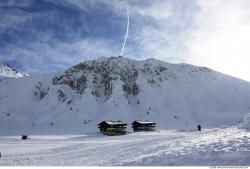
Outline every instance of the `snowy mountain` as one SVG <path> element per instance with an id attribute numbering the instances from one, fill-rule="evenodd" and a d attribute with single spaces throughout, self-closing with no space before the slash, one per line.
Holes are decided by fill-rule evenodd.
<path id="1" fill-rule="evenodd" d="M 29 76 L 29 74 L 21 72 L 18 71 L 13 68 L 8 64 L 2 64 L 4 65 L 0 65 L 0 77 L 5 77 L 18 78 L 22 77 Z"/>
<path id="2" fill-rule="evenodd" d="M 16 79 L 8 79 L 0 82 L 0 134 L 38 133 L 81 133 L 98 132 L 97 124 L 103 120 L 121 120 L 128 123 L 128 130 L 131 130 L 130 125 L 134 120 L 149 120 L 157 123 L 157 129 L 168 129 L 195 130 L 198 124 L 201 124 L 202 128 L 212 128 L 241 123 L 243 118 L 250 110 L 250 83 L 212 70 L 204 67 L 200 67 L 186 64 L 172 64 L 153 59 L 149 59 L 142 61 L 138 61 L 121 57 L 114 57 L 106 58 L 104 57 L 97 60 L 85 61 L 76 65 L 62 73 L 38 76 L 33 76 Z"/>

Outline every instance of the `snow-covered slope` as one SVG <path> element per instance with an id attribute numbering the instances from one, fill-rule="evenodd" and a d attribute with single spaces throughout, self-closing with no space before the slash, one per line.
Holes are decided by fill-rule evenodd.
<path id="1" fill-rule="evenodd" d="M 18 71 L 13 68 L 8 64 L 2 64 L 4 65 L 0 65 L 0 77 L 5 77 L 18 78 L 22 77 L 29 76 L 29 74 L 21 72 Z"/>
<path id="2" fill-rule="evenodd" d="M 240 128 L 242 128 L 248 131 L 250 131 L 250 113 L 249 113 L 246 115 L 245 116 L 243 119 L 243 123 L 241 125 L 240 123 Z"/>
<path id="3" fill-rule="evenodd" d="M 62 73 L 40 76 L 33 76 L 17 79 L 11 79 L 0 81 L 0 134 L 5 135 L 27 133 L 44 133 L 48 134 L 53 133 L 79 133 L 98 132 L 97 124 L 103 120 L 121 120 L 128 123 L 128 130 L 131 130 L 130 125 L 134 120 L 148 120 L 156 122 L 158 129 L 176 129 L 187 130 L 196 129 L 197 124 L 201 124 L 202 128 L 208 128 L 219 127 L 223 125 L 234 125 L 240 123 L 245 115 L 250 111 L 250 83 L 212 70 L 204 67 L 199 67 L 186 64 L 171 64 L 153 59 L 138 61 L 121 57 L 103 58 L 96 60 L 83 62 Z"/>

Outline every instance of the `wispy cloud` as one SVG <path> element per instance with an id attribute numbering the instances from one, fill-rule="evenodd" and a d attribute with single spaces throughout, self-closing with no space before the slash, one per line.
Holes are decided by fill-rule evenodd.
<path id="1" fill-rule="evenodd" d="M 4 51 L 4 55 L 1 55 L 0 58 L 1 60 L 5 60 L 10 62 L 14 60 L 18 60 L 23 66 L 23 70 L 28 70 L 34 73 L 48 72 L 52 71 L 61 70 L 65 69 L 84 60 L 89 59 L 93 59 L 101 56 L 105 56 L 104 53 L 108 55 L 108 56 L 112 56 L 115 50 L 116 50 L 118 54 L 119 48 L 115 49 L 116 43 L 111 41 L 98 39 L 92 40 L 94 39 L 86 39 L 72 43 L 60 42 L 55 44 L 43 43 L 34 43 L 26 45 L 25 47 L 21 46 L 16 46 L 11 45 Z M 11 57 L 4 58 L 7 55 Z M 109 47 L 112 46 L 112 48 Z"/>
<path id="2" fill-rule="evenodd" d="M 54 10 L 49 10 L 41 8 L 37 11 L 32 11 L 34 7 L 32 3 L 21 6 L 17 6 L 14 1 L 10 3 L 0 5 L 0 12 L 4 14 L 1 20 L 3 21 L 0 25 L 0 34 L 3 38 L 0 42 L 4 44 L 0 51 L 0 62 L 4 63 L 8 62 L 15 63 L 18 61 L 18 65 L 20 69 L 34 73 L 55 71 L 67 68 L 85 59 L 95 58 L 106 55 L 109 56 L 118 54 L 120 50 L 115 39 L 110 39 L 106 38 L 106 27 L 102 28 L 98 23 L 99 21 L 95 22 L 89 17 L 97 18 L 101 15 L 92 16 L 94 15 L 85 16 L 89 14 L 83 11 L 84 4 L 76 10 L 75 4 L 60 4 L 50 7 Z M 15 8 L 6 12 L 6 7 Z M 68 7 L 64 9 L 60 6 L 66 6 Z M 46 3 L 42 5 L 52 5 Z"/>
<path id="3" fill-rule="evenodd" d="M 185 62 L 210 67 L 220 71 L 226 73 L 250 80 L 250 71 L 248 67 L 250 50 L 248 46 L 250 43 L 250 2 L 247 0 L 202 0 L 198 1 L 194 0 L 128 0 L 130 16 L 130 27 L 124 55 L 131 58 L 141 59 L 150 58 L 150 57 L 176 63 Z M 121 0 L 63 0 L 57 1 L 51 0 L 35 1 L 31 0 L 23 1 L 17 1 L 13 0 L 5 3 L 0 2 L 0 44 L 2 47 L 0 50 L 0 62 L 9 62 L 18 61 L 21 68 L 31 72 L 44 72 L 55 71 L 66 68 L 86 59 L 96 58 L 102 56 L 110 56 L 119 55 L 125 34 L 127 21 L 126 14 L 126 6 L 125 1 Z"/>
<path id="4" fill-rule="evenodd" d="M 186 57 L 186 61 L 190 63 L 207 66 L 219 71 L 239 77 L 250 81 L 250 70 L 248 65 L 249 61 L 250 49 L 248 44 L 250 44 L 250 1 L 246 0 L 202 0 L 198 3 L 201 8 L 201 12 L 196 16 L 195 21 L 195 25 L 197 28 L 192 32 L 190 37 L 188 40 L 188 49 Z"/>

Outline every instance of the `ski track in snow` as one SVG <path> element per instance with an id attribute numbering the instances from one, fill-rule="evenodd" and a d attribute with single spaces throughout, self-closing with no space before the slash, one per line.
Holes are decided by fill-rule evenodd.
<path id="1" fill-rule="evenodd" d="M 0 160 L 0 165 L 56 165 L 75 166 L 82 165 L 86 166 L 121 165 L 131 166 L 146 165 L 194 165 L 250 165 L 250 132 L 233 127 L 232 128 L 204 130 L 200 132 L 187 132 L 165 131 L 130 133 L 123 136 L 114 136 L 112 137 L 99 135 L 79 136 L 62 136 L 53 138 L 53 136 L 33 136 L 28 140 L 23 141 L 18 137 L 0 137 L 0 149 L 2 153 L 2 157 Z"/>

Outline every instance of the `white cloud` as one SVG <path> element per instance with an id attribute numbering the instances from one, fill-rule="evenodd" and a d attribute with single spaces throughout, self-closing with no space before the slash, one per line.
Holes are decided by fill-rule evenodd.
<path id="1" fill-rule="evenodd" d="M 19 7 L 26 7 L 30 6 L 33 2 L 33 0 L 10 0 L 6 1 L 0 1 L 0 7 L 14 7 L 12 6 Z"/>
<path id="2" fill-rule="evenodd" d="M 250 42 L 250 1 L 246 0 L 202 0 L 198 2 L 201 7 L 201 12 L 197 15 L 196 22 L 197 29 L 193 32 L 191 37 L 188 42 L 188 48 L 189 46 L 188 55 L 186 61 L 190 63 L 207 66 L 221 72 L 245 79 L 250 81 L 250 70 L 249 66 L 250 60 L 250 50 L 249 46 Z"/>
<path id="3" fill-rule="evenodd" d="M 151 17 L 153 19 L 159 20 L 170 17 L 172 15 L 173 11 L 171 3 L 170 3 L 167 1 L 155 1 L 152 4 L 144 7 L 140 6 L 133 6 L 133 4 L 131 4 L 130 9 L 131 7 L 130 11 L 131 11 L 133 15 L 139 15 L 143 17 Z"/>
<path id="4" fill-rule="evenodd" d="M 36 42 L 28 44 L 24 47 L 24 46 L 9 45 L 5 50 L 9 58 L 2 58 L 7 56 L 3 53 L 0 55 L 0 60 L 5 60 L 9 61 L 16 60 L 24 66 L 26 70 L 33 73 L 46 72 L 53 70 L 62 70 L 67 68 L 70 66 L 77 64 L 82 61 L 88 59 L 95 59 L 101 56 L 112 56 L 116 50 L 118 54 L 119 49 L 115 42 L 107 40 L 97 39 L 85 39 L 78 41 L 69 43 L 65 42 L 47 43 L 42 43 Z"/>
<path id="5" fill-rule="evenodd" d="M 128 57 L 139 58 L 137 57 L 144 58 L 154 57 L 162 59 L 169 58 L 170 55 L 176 54 L 178 46 L 177 47 L 178 40 L 184 37 L 175 37 L 169 36 L 169 33 L 165 29 L 167 26 L 167 19 L 169 19 L 173 13 L 173 5 L 171 1 L 163 1 L 159 0 L 151 1 L 143 1 L 146 3 L 141 3 L 141 1 L 132 1 L 128 0 L 130 17 L 132 22 L 130 26 L 129 33 L 129 37 L 127 45 L 126 45 L 124 54 Z M 93 1 L 89 0 L 85 1 L 74 0 L 70 1 L 51 1 L 51 2 L 72 7 L 75 7 L 82 10 L 86 11 L 89 9 L 86 7 L 94 7 L 95 10 L 106 10 L 108 9 L 115 13 L 115 15 L 121 18 L 120 22 L 123 23 L 124 21 L 124 32 L 125 30 L 127 21 L 126 18 L 126 5 L 125 1 L 113 0 L 108 1 L 104 0 L 97 0 Z M 99 44 L 100 48 L 102 52 L 100 53 L 94 51 L 96 50 L 89 51 L 88 48 L 83 50 L 81 46 L 76 44 L 82 44 L 86 41 L 79 39 L 79 42 L 72 44 L 67 44 L 68 49 L 74 49 L 73 53 L 77 54 L 76 49 L 84 53 L 77 53 L 80 55 L 90 55 L 96 57 L 103 55 L 107 56 L 120 54 L 119 47 L 122 48 L 122 42 L 121 40 L 121 44 L 115 42 L 115 45 L 105 46 L 101 47 L 104 43 Z M 140 48 L 140 53 L 135 51 Z M 97 43 L 94 43 L 93 46 L 97 46 Z M 135 45 L 128 43 L 130 42 L 134 43 Z M 123 37 L 119 38 L 123 40 Z"/>
<path id="6" fill-rule="evenodd" d="M 45 0 L 45 1 L 61 5 L 72 7 L 76 7 L 84 11 L 87 11 L 86 1 L 88 3 L 93 3 L 93 1 L 89 0 L 83 0 L 85 1 L 81 0 L 61 0 L 57 1 L 53 0 Z"/>
<path id="7" fill-rule="evenodd" d="M 0 30 L 5 29 L 14 28 L 18 29 L 19 28 L 18 26 L 26 22 L 31 19 L 32 19 L 33 15 L 32 17 L 28 12 L 24 12 L 24 11 L 17 8 L 15 8 L 10 10 L 7 8 L 11 6 L 12 4 L 13 6 L 14 1 L 7 1 L 9 2 L 5 4 L 0 2 L 0 16 L 1 14 L 0 21 Z M 18 3 L 17 2 L 16 7 L 26 7 L 30 5 L 31 3 L 31 1 L 27 1 L 27 2 L 23 4 L 21 2 L 20 4 Z"/>
<path id="8" fill-rule="evenodd" d="M 128 0 L 130 15 L 130 27 L 127 42 L 124 53 L 127 57 L 144 59 L 151 57 L 175 63 L 185 62 L 202 66 L 206 66 L 224 73 L 245 79 L 250 81 L 250 70 L 248 65 L 249 61 L 250 49 L 247 44 L 250 44 L 250 1 L 246 0 L 213 0 L 187 1 L 183 0 L 173 1 L 164 1 L 160 0 L 148 1 L 142 1 Z M 44 63 L 46 59 L 50 59 L 54 66 L 61 67 L 65 65 L 73 65 L 83 60 L 103 56 L 119 55 L 122 45 L 122 37 L 114 39 L 102 39 L 95 37 L 91 39 L 81 38 L 76 38 L 74 42 L 69 43 L 65 42 L 53 42 L 53 45 L 47 43 L 53 40 L 53 35 L 46 34 L 42 39 L 47 39 L 41 43 L 37 42 L 29 44 L 27 48 L 14 49 L 11 57 L 19 56 L 20 52 L 25 61 L 29 57 L 35 59 L 35 55 L 39 54 L 42 58 L 32 61 Z M 82 1 L 78 0 L 66 1 L 50 1 L 52 2 L 86 11 L 90 10 L 98 10 L 98 14 L 103 11 L 105 15 L 107 9 L 113 12 L 115 16 L 121 19 L 118 23 L 124 31 L 125 36 L 126 22 L 126 8 L 125 1 L 115 0 L 90 0 Z M 7 18 L 2 18 L 2 21 L 9 20 L 9 26 L 17 26 L 19 22 L 25 22 L 29 19 L 29 15 L 20 19 L 18 15 L 6 16 Z M 8 26 L 2 23 L 0 26 Z"/>
<path id="9" fill-rule="evenodd" d="M 131 11 L 132 9 L 131 19 L 133 23 L 130 28 L 127 46 L 125 50 L 125 55 L 131 57 L 135 56 L 141 58 L 150 58 L 150 57 L 167 61 L 176 63 L 184 61 L 186 49 L 186 39 L 189 38 L 192 27 L 192 22 L 193 14 L 196 13 L 195 5 L 190 2 L 190 4 L 187 4 L 182 1 L 178 1 L 178 4 L 173 1 L 153 1 L 150 6 L 137 6 L 133 4 L 130 4 Z"/>

